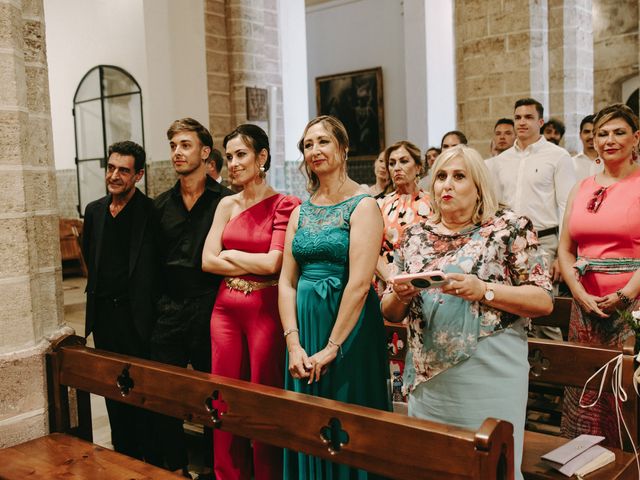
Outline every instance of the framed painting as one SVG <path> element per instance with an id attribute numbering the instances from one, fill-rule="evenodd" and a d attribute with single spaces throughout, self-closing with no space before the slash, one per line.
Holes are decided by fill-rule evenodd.
<path id="1" fill-rule="evenodd" d="M 374 160 L 385 147 L 384 136 L 384 121 L 382 67 L 325 76 L 316 78 L 316 98 L 318 115 L 331 115 L 340 119 L 345 126 L 349 135 L 350 144 L 349 151 L 349 158 L 355 160 Z"/>

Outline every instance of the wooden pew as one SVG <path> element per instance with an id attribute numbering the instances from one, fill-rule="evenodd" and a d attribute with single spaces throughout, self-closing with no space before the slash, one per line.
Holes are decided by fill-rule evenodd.
<path id="1" fill-rule="evenodd" d="M 71 336 L 57 343 L 48 357 L 51 400 L 51 427 L 56 432 L 73 432 L 90 440 L 90 416 L 86 391 L 92 393 L 264 442 L 302 452 L 367 470 L 390 478 L 459 479 L 513 479 L 513 447 L 512 426 L 507 422 L 488 418 L 477 432 L 291 392 L 87 348 L 79 337 Z M 79 423 L 74 428 L 69 409 L 69 388 L 77 389 Z M 44 438 L 47 443 L 71 443 L 67 434 L 54 434 Z M 8 476 L 0 459 L 0 478 L 24 478 Z M 45 463 L 32 448 L 32 463 Z M 83 444 L 84 449 L 98 448 L 89 443 Z M 78 454 L 78 448 L 72 446 L 73 456 Z"/>
<path id="2" fill-rule="evenodd" d="M 633 387 L 634 357 L 635 338 L 630 338 L 620 350 L 608 346 L 588 345 L 571 342 L 560 342 L 529 337 L 530 391 L 551 392 L 555 389 L 560 392 L 566 387 L 576 387 L 582 389 L 587 380 L 608 361 L 622 354 L 622 384 L 629 400 L 622 404 L 622 415 L 637 446 L 638 443 L 638 416 L 639 400 Z M 566 442 L 566 439 L 551 435 L 526 431 L 523 461 L 523 473 L 527 479 L 563 478 L 539 461 L 541 455 Z M 633 454 L 633 447 L 629 438 L 623 433 L 624 451 L 615 450 L 616 459 L 615 463 L 589 475 L 590 480 L 605 480 L 623 478 L 639 478 Z M 566 339 L 571 309 L 571 298 L 558 297 L 555 302 L 553 313 L 546 317 L 541 317 L 533 320 L 534 324 L 560 327 Z M 612 392 L 611 379 L 613 371 L 613 364 L 608 369 L 603 391 Z M 601 376 L 589 383 L 592 389 L 599 389 Z"/>
<path id="3" fill-rule="evenodd" d="M 567 386 L 582 388 L 588 378 L 608 361 L 622 354 L 622 383 L 629 399 L 622 406 L 622 415 L 637 446 L 638 432 L 638 397 L 633 388 L 634 357 L 633 352 L 634 341 L 630 339 L 621 351 L 610 347 L 585 345 L 569 342 L 557 342 L 550 340 L 529 338 L 530 382 L 541 382 L 562 387 Z M 541 455 L 567 442 L 567 439 L 551 435 L 526 431 L 525 438 L 522 470 L 526 479 L 563 478 L 554 472 L 540 461 Z M 590 475 L 588 479 L 638 478 L 634 457 L 630 439 L 623 432 L 624 451 L 616 450 L 616 463 L 606 467 Z M 608 370 L 603 391 L 611 392 L 612 365 Z M 600 377 L 590 384 L 595 389 L 599 388 Z"/>
<path id="4" fill-rule="evenodd" d="M 563 337 L 566 341 L 568 334 L 569 322 L 572 305 L 572 297 L 556 297 L 554 301 L 554 307 L 552 312 L 550 315 L 536 318 L 532 320 L 534 325 L 555 327 L 560 328 L 563 334 Z"/>
<path id="5" fill-rule="evenodd" d="M 83 229 L 83 221 L 79 219 L 60 218 L 59 223 L 59 229 L 61 256 L 63 267 L 63 274 L 79 270 L 83 277 L 87 277 L 87 267 L 81 249 L 81 240 Z M 77 262 L 74 269 L 69 262 Z"/>

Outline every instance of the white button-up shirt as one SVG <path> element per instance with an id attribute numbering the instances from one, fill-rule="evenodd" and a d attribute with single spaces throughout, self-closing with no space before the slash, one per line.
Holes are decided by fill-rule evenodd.
<path id="1" fill-rule="evenodd" d="M 572 159 L 567 150 L 547 141 L 542 135 L 538 141 L 522 150 L 517 139 L 513 147 L 490 159 L 486 163 L 491 173 L 498 201 L 506 205 L 520 215 L 524 215 L 531 219 L 535 228 L 539 231 L 561 225 L 568 195 L 576 180 Z"/>
<path id="2" fill-rule="evenodd" d="M 599 173 L 603 171 L 604 164 L 601 160 L 597 164 L 595 160 L 590 159 L 583 151 L 573 157 L 573 161 L 574 169 L 576 173 L 576 179 L 578 182 L 583 179 L 594 175 Z"/>

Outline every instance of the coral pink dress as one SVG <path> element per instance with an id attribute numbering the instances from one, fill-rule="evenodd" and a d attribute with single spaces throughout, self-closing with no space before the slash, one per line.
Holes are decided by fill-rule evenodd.
<path id="1" fill-rule="evenodd" d="M 577 245 L 578 263 L 588 264 L 590 258 L 601 262 L 613 259 L 640 259 L 640 169 L 626 178 L 607 187 L 596 211 L 589 211 L 588 207 L 601 187 L 592 176 L 583 180 L 575 196 L 568 226 L 571 238 Z M 618 430 L 614 399 L 611 394 L 603 394 L 595 406 L 590 408 L 581 408 L 578 403 L 582 389 L 566 389 L 563 408 L 562 427 L 563 435 L 571 438 L 581 434 L 604 435 L 609 446 L 619 446 Z M 620 346 L 631 332 L 615 313 L 605 319 L 585 314 L 574 301 L 570 322 L 569 340 L 584 343 Z M 623 288 L 633 275 L 634 271 L 614 271 L 604 272 L 588 267 L 582 276 L 580 281 L 588 293 L 597 296 L 605 296 Z M 582 401 L 583 405 L 591 404 L 597 397 L 597 391 L 587 391 Z"/>
<path id="2" fill-rule="evenodd" d="M 254 290 L 247 294 L 241 290 L 232 289 L 223 281 L 220 286 L 211 319 L 212 373 L 224 376 L 283 388 L 285 364 L 285 344 L 278 309 L 278 291 L 276 285 Z M 301 203 L 297 197 L 275 194 L 250 207 L 229 221 L 222 234 L 223 249 L 238 250 L 251 253 L 267 253 L 272 250 L 283 251 L 286 229 L 291 212 Z M 227 480 L 250 478 L 251 472 L 250 444 L 248 439 L 234 436 L 220 430 L 214 430 L 214 466 L 217 478 Z M 282 479 L 282 449 L 253 441 L 254 474 L 256 479 Z M 238 278 L 261 283 L 277 280 L 278 274 L 272 276 L 244 275 Z"/>

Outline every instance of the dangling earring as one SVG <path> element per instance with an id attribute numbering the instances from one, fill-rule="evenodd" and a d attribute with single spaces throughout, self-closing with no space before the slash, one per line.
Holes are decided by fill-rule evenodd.
<path id="1" fill-rule="evenodd" d="M 632 163 L 633 163 L 637 162 L 638 158 L 638 153 L 635 148 L 632 151 Z"/>
<path id="2" fill-rule="evenodd" d="M 598 157 L 597 156 L 595 160 L 594 160 L 597 165 L 599 165 L 602 161 L 599 156 Z"/>
<path id="3" fill-rule="evenodd" d="M 266 171 L 264 165 L 260 165 L 259 170 L 259 177 L 264 179 L 266 176 Z"/>

